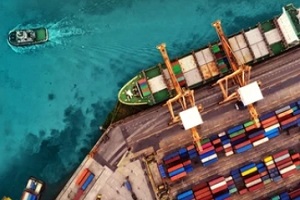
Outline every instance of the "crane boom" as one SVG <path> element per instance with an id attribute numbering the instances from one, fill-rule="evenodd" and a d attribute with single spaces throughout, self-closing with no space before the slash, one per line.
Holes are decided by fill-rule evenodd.
<path id="1" fill-rule="evenodd" d="M 233 52 L 231 48 L 227 38 L 222 28 L 220 19 L 218 20 L 212 24 L 215 28 L 219 38 L 224 51 L 227 57 L 229 63 L 234 72 L 231 74 L 217 81 L 222 91 L 224 98 L 224 102 L 228 101 L 235 98 L 239 98 L 239 96 L 236 92 L 229 95 L 228 92 L 228 79 L 234 79 L 239 86 L 241 87 L 247 85 L 249 80 L 250 80 L 250 75 L 251 67 L 243 64 L 239 65 L 238 61 Z M 249 104 L 247 107 L 252 119 L 257 127 L 260 127 L 260 123 L 258 117 L 259 116 L 256 109 L 253 104 Z M 225 81 L 225 85 L 224 87 L 224 83 Z M 248 73 L 248 75 L 245 74 Z"/>

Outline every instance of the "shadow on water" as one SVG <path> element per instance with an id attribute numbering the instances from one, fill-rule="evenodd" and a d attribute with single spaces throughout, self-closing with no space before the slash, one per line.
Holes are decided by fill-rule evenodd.
<path id="1" fill-rule="evenodd" d="M 43 44 L 29 46 L 23 47 L 17 47 L 13 46 L 8 43 L 12 50 L 18 53 L 22 54 L 27 53 L 43 48 L 54 47 L 58 45 L 63 45 L 67 43 L 69 38 L 76 36 L 80 36 L 85 35 L 86 31 L 84 29 L 74 26 L 73 20 L 65 18 L 55 23 L 41 24 L 34 24 L 22 25 L 20 24 L 11 30 L 22 29 L 28 29 L 40 27 L 46 27 L 48 31 L 49 37 L 49 41 Z"/>

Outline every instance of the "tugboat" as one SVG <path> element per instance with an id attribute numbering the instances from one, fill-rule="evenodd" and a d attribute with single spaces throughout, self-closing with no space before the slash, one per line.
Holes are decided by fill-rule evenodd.
<path id="1" fill-rule="evenodd" d="M 30 177 L 27 183 L 26 188 L 25 188 L 21 197 L 21 200 L 39 200 L 43 189 L 44 189 L 44 182 L 33 177 Z"/>
<path id="2" fill-rule="evenodd" d="M 8 41 L 11 45 L 16 46 L 26 46 L 39 44 L 47 42 L 49 38 L 48 37 L 48 33 L 47 29 L 42 27 L 43 28 L 29 29 L 17 30 L 13 30 L 9 32 Z"/>

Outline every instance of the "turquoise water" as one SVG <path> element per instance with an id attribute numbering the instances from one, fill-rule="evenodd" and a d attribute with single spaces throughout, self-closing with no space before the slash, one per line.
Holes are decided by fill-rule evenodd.
<path id="1" fill-rule="evenodd" d="M 89 150 L 100 136 L 98 126 L 102 124 L 106 116 L 116 103 L 117 93 L 120 87 L 139 71 L 162 60 L 158 51 L 154 46 L 165 41 L 171 58 L 173 58 L 217 39 L 215 31 L 211 26 L 211 22 L 217 19 L 221 19 L 226 33 L 230 34 L 281 13 L 281 6 L 291 2 L 300 7 L 300 0 L 276 0 L 262 1 L 256 0 L 248 1 L 234 0 L 230 1 L 208 0 L 196 0 L 192 1 L 176 0 L 171 1 L 161 0 L 148 1 L 144 0 L 70 0 L 66 1 L 56 0 L 49 1 L 43 0 L 10 0 L 0 2 L 0 17 L 1 21 L 0 38 L 0 148 L 0 196 L 7 195 L 15 199 L 19 199 L 29 176 L 35 176 L 45 181 L 47 186 L 43 199 L 50 199 L 54 198 Z M 50 41 L 44 45 L 27 48 L 11 48 L 6 42 L 7 34 L 11 29 L 18 27 L 37 27 L 44 26 L 49 29 Z"/>

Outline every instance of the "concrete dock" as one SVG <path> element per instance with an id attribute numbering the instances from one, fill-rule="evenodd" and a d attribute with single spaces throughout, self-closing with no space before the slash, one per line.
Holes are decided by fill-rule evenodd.
<path id="1" fill-rule="evenodd" d="M 132 200 L 134 195 L 139 199 L 144 200 L 156 199 L 156 196 L 149 179 L 143 156 L 155 152 L 157 160 L 167 153 L 192 143 L 192 137 L 189 131 L 183 130 L 180 125 L 167 126 L 170 119 L 167 107 L 156 106 L 111 125 L 104 133 L 90 153 L 81 164 L 56 199 L 61 200 L 71 200 L 75 198 L 79 186 L 74 183 L 83 169 L 87 168 L 96 175 L 91 184 L 84 193 L 81 200 L 95 200 L 98 194 L 102 195 L 101 200 Z M 298 48 L 265 62 L 253 66 L 251 80 L 261 80 L 264 99 L 256 104 L 257 109 L 260 114 L 277 109 L 292 102 L 300 99 L 300 49 Z M 247 161 L 259 161 L 265 156 L 293 146 L 299 153 L 300 149 L 300 128 L 293 128 L 289 137 L 284 133 L 261 146 L 256 147 L 244 153 L 227 157 L 221 157 L 217 163 L 211 167 L 205 168 L 200 165 L 183 180 L 170 184 L 170 198 L 174 198 L 176 194 L 189 188 L 193 185 L 206 180 L 215 175 L 227 176 L 232 168 L 237 168 Z M 208 86 L 195 91 L 196 102 L 203 104 L 204 110 L 201 114 L 204 122 L 198 130 L 203 138 L 216 133 L 223 131 L 227 128 L 248 120 L 250 116 L 247 110 L 239 111 L 234 109 L 233 103 L 218 105 L 222 97 L 219 87 L 214 88 Z M 299 183 L 300 171 L 296 174 L 279 182 L 268 184 L 264 189 L 243 195 L 234 195 L 231 199 L 261 199 L 276 193 L 285 187 L 289 188 Z M 124 185 L 127 176 L 132 184 L 132 191 L 127 190 Z M 174 109 L 179 112 L 179 107 Z"/>

